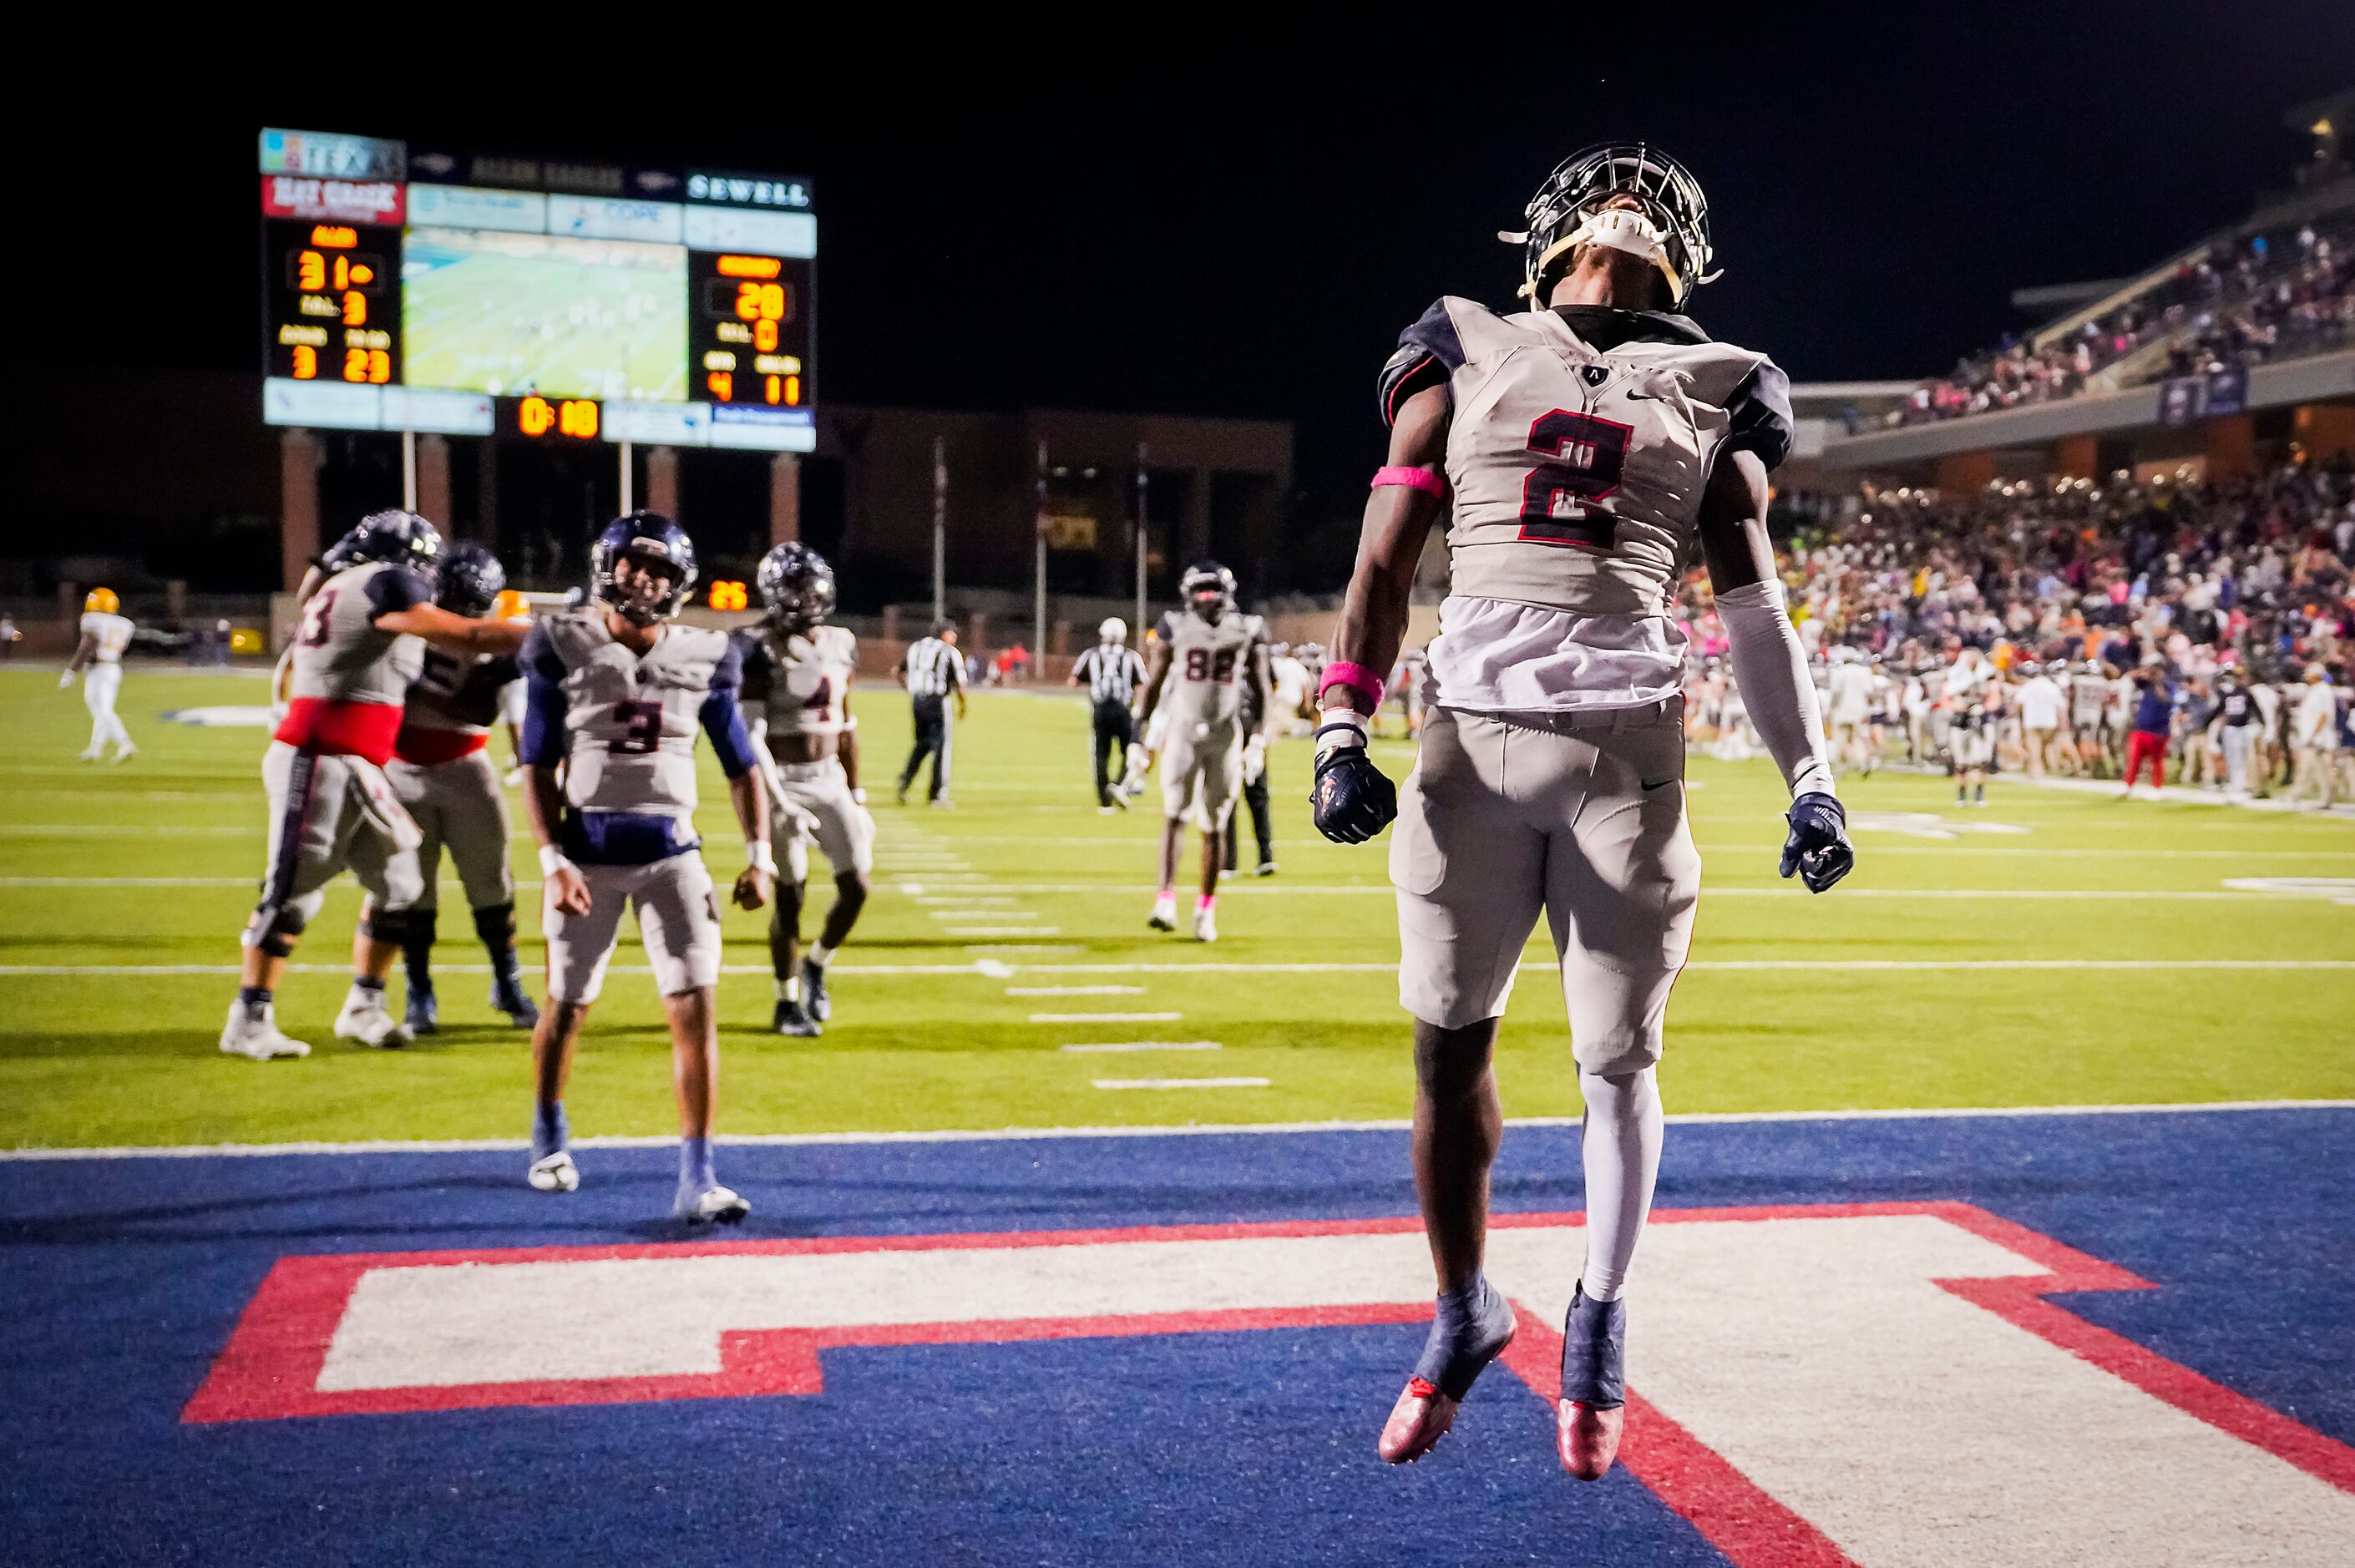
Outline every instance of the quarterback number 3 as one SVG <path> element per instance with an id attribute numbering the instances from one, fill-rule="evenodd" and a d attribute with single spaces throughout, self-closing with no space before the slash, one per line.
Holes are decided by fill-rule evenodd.
<path id="1" fill-rule="evenodd" d="M 1543 460 L 1525 478 L 1518 538 L 1526 541 L 1606 551 L 1614 547 L 1615 518 L 1591 504 L 1614 494 L 1621 483 L 1632 426 L 1557 408 L 1533 421 L 1526 446 Z"/>
<path id="2" fill-rule="evenodd" d="M 609 742 L 608 748 L 611 754 L 638 756 L 652 754 L 657 747 L 662 731 L 663 707 L 659 701 L 623 700 L 613 705 L 613 720 L 623 731 Z"/>

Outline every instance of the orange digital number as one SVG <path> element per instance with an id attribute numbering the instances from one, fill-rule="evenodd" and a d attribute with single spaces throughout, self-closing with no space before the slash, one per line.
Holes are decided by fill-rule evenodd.
<path id="1" fill-rule="evenodd" d="M 366 296 L 357 290 L 348 290 L 344 292 L 342 302 L 343 313 L 342 321 L 347 326 L 364 325 L 368 318 L 368 309 Z"/>
<path id="2" fill-rule="evenodd" d="M 524 435 L 535 437 L 545 434 L 555 424 L 556 413 L 551 405 L 541 397 L 532 396 L 525 398 L 518 407 L 517 415 L 518 428 Z"/>
<path id="3" fill-rule="evenodd" d="M 786 313 L 787 297 L 783 286 L 778 283 L 745 281 L 739 284 L 735 313 L 741 319 L 750 321 L 783 319 Z"/>
<path id="4" fill-rule="evenodd" d="M 784 377 L 784 402 L 790 406 L 798 406 L 802 398 L 802 377 L 797 375 L 790 375 Z"/>
<path id="5" fill-rule="evenodd" d="M 368 380 L 375 384 L 384 384 L 389 381 L 389 350 L 368 350 Z"/>
<path id="6" fill-rule="evenodd" d="M 343 370 L 343 378 L 348 382 L 361 383 L 369 380 L 369 351 L 364 348 L 351 348 L 346 351 Z"/>
<path id="7" fill-rule="evenodd" d="M 782 395 L 781 377 L 775 375 L 771 375 L 764 377 L 764 396 L 767 402 L 773 406 L 781 401 Z"/>
<path id="8" fill-rule="evenodd" d="M 749 608 L 749 597 L 746 584 L 737 580 L 714 580 L 709 590 L 709 602 L 711 609 L 724 611 L 741 611 Z"/>
<path id="9" fill-rule="evenodd" d="M 707 387 L 719 401 L 725 402 L 732 399 L 732 374 L 728 372 L 711 372 L 707 376 Z"/>
<path id="10" fill-rule="evenodd" d="M 299 344 L 293 346 L 292 360 L 292 378 L 305 380 L 315 378 L 317 372 L 317 351 L 310 345 Z"/>
<path id="11" fill-rule="evenodd" d="M 584 440 L 593 438 L 598 434 L 599 419 L 598 404 L 590 400 L 567 400 L 559 406 L 558 414 L 559 433 Z"/>
<path id="12" fill-rule="evenodd" d="M 325 258 L 317 251 L 305 249 L 297 255 L 297 288 L 304 292 L 325 289 L 326 269 Z"/>
<path id="13" fill-rule="evenodd" d="M 754 323 L 754 341 L 756 349 L 763 353 L 774 352 L 778 346 L 779 328 L 776 320 L 763 319 Z"/>

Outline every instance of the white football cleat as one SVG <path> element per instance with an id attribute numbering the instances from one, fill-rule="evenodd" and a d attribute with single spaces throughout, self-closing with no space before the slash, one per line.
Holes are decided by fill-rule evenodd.
<path id="1" fill-rule="evenodd" d="M 725 1186 L 715 1185 L 692 1195 L 681 1194 L 675 1205 L 675 1217 L 691 1224 L 731 1224 L 740 1223 L 749 1215 L 750 1202 Z"/>
<path id="2" fill-rule="evenodd" d="M 533 1160 L 527 1171 L 527 1182 L 534 1189 L 540 1192 L 568 1193 L 576 1191 L 580 1184 L 579 1171 L 569 1150 L 560 1150 Z"/>
<path id="3" fill-rule="evenodd" d="M 135 755 L 139 748 L 134 745 L 127 742 L 122 744 L 112 758 L 112 763 L 119 764 L 126 761 Z"/>
<path id="4" fill-rule="evenodd" d="M 1213 909 L 1207 906 L 1198 906 L 1192 919 L 1192 937 L 1199 942 L 1216 942 L 1217 937 Z"/>
<path id="5" fill-rule="evenodd" d="M 103 749 L 101 746 L 94 745 L 78 754 L 78 760 L 91 762 L 101 760 L 103 756 Z"/>
<path id="6" fill-rule="evenodd" d="M 365 993 L 356 988 L 348 993 L 332 1028 L 336 1037 L 353 1040 L 369 1047 L 389 1049 L 405 1046 L 412 1038 L 403 1023 L 393 1016 L 385 1006 L 384 992 Z"/>
<path id="7" fill-rule="evenodd" d="M 274 1023 L 274 1006 L 267 1003 L 250 1011 L 242 1001 L 233 1001 L 227 1022 L 219 1041 L 219 1049 L 225 1054 L 241 1055 L 259 1062 L 282 1057 L 296 1058 L 308 1055 L 311 1047 L 305 1043 L 285 1036 Z"/>
<path id="8" fill-rule="evenodd" d="M 1175 931 L 1178 923 L 1175 895 L 1166 894 L 1156 897 L 1147 924 L 1151 928 L 1165 931 Z"/>

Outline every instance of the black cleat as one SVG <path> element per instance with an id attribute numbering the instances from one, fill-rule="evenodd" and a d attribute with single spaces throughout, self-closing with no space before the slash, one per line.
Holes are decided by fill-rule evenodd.
<path id="1" fill-rule="evenodd" d="M 816 1037 L 824 1033 L 821 1025 L 807 1013 L 800 1001 L 780 1001 L 775 1003 L 773 1018 L 773 1030 L 779 1034 L 798 1037 Z"/>
<path id="2" fill-rule="evenodd" d="M 523 987 L 519 975 L 513 971 L 496 974 L 489 1000 L 494 1010 L 505 1014 L 515 1027 L 527 1029 L 535 1027 L 539 1018 L 539 1008 Z"/>
<path id="3" fill-rule="evenodd" d="M 810 1017 L 821 1023 L 831 1021 L 831 1003 L 826 986 L 826 969 L 805 957 L 801 962 L 800 970 L 805 1009 Z"/>
<path id="4" fill-rule="evenodd" d="M 430 980 L 422 981 L 411 980 L 408 987 L 404 1023 L 411 1036 L 432 1034 L 438 1032 L 438 1002 Z"/>

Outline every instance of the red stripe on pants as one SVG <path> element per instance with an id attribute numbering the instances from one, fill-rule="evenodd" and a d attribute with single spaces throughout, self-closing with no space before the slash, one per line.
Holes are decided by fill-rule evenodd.
<path id="1" fill-rule="evenodd" d="M 2162 788 L 2164 784 L 2165 760 L 2168 738 L 2165 735 L 2137 730 L 2129 735 L 2125 768 L 2125 785 L 2130 789 L 2136 781 L 2139 764 L 2147 759 L 2149 763 L 2150 781 L 2154 788 Z"/>

